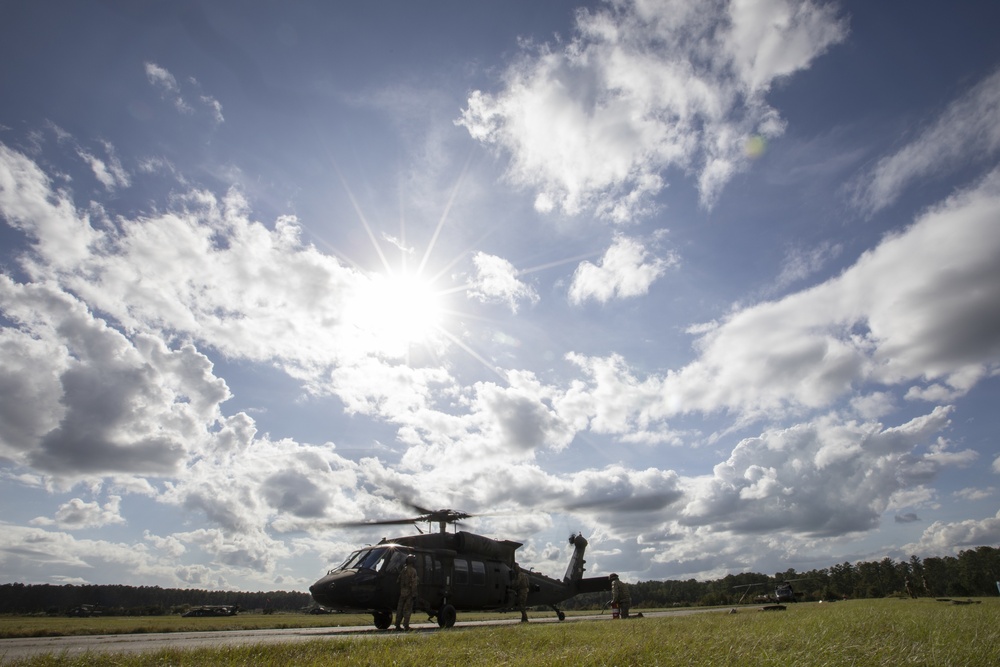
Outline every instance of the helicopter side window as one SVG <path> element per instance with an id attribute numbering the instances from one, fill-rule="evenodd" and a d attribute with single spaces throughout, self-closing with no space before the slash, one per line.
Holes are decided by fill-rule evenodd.
<path id="1" fill-rule="evenodd" d="M 472 567 L 471 578 L 471 584 L 479 586 L 485 586 L 486 578 L 485 565 L 483 561 L 478 561 L 474 560 L 470 562 Z"/>
<path id="2" fill-rule="evenodd" d="M 468 561 L 464 559 L 456 558 L 454 560 L 454 581 L 455 585 L 466 585 L 469 581 L 469 570 Z"/>
<path id="3" fill-rule="evenodd" d="M 438 559 L 433 557 L 429 554 L 424 554 L 424 573 L 422 581 L 429 584 L 440 585 L 444 582 L 443 569 L 442 562 Z"/>

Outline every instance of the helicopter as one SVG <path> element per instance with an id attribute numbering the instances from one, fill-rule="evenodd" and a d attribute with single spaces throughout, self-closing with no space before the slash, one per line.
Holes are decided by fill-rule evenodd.
<path id="1" fill-rule="evenodd" d="M 410 504 L 421 515 L 411 518 L 341 524 L 345 527 L 438 523 L 439 531 L 420 534 L 380 540 L 377 544 L 356 550 L 340 565 L 330 570 L 308 589 L 316 603 L 332 610 L 371 612 L 375 627 L 382 630 L 389 628 L 399 595 L 398 576 L 408 555 L 414 555 L 420 584 L 414 609 L 423 611 L 443 629 L 455 625 L 458 611 L 495 611 L 513 609 L 516 598 L 514 567 L 516 551 L 523 543 L 507 540 L 499 540 L 459 530 L 448 532 L 447 527 L 475 515 L 449 509 L 431 510 Z M 574 550 L 562 581 L 525 569 L 529 582 L 527 606 L 549 606 L 562 622 L 566 614 L 556 605 L 578 594 L 611 590 L 611 580 L 608 576 L 584 578 L 584 556 L 588 541 L 580 534 L 574 534 L 568 539 Z"/>
<path id="2" fill-rule="evenodd" d="M 776 581 L 775 588 L 773 596 L 768 594 L 758 595 L 753 598 L 753 602 L 775 603 L 796 602 L 801 594 L 794 591 L 791 583 L 808 580 L 805 578 L 799 578 L 797 579 L 789 579 L 781 581 Z M 754 587 L 767 585 L 764 583 L 753 583 L 734 586 L 733 589 L 745 589 L 737 604 L 742 603 L 744 599 Z"/>

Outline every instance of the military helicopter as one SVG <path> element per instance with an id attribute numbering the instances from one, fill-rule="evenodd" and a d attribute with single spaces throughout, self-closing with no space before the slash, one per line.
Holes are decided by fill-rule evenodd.
<path id="1" fill-rule="evenodd" d="M 794 602 L 798 602 L 798 597 L 802 593 L 796 593 L 792 586 L 792 582 L 804 581 L 808 579 L 802 578 L 790 579 L 775 582 L 775 588 L 773 596 L 768 594 L 758 595 L 753 598 L 753 602 L 775 603 Z M 753 583 L 734 586 L 733 589 L 745 589 L 743 594 L 737 603 L 738 604 L 742 603 L 744 599 L 754 587 L 767 585 L 764 583 Z"/>
<path id="2" fill-rule="evenodd" d="M 408 555 L 414 555 L 420 583 L 418 597 L 413 609 L 424 611 L 444 629 L 455 625 L 458 611 L 487 611 L 513 609 L 516 598 L 514 567 L 516 550 L 522 543 L 506 540 L 498 540 L 464 531 L 448 532 L 447 528 L 475 515 L 449 509 L 431 510 L 410 504 L 421 515 L 409 518 L 342 524 L 338 526 L 415 525 L 425 522 L 438 524 L 439 532 L 413 535 L 382 540 L 377 544 L 356 550 L 340 565 L 330 570 L 310 587 L 311 596 L 319 605 L 341 611 L 367 611 L 372 613 L 375 628 L 386 629 L 391 625 L 399 594 L 398 575 Z M 572 534 L 568 540 L 574 549 L 564 577 L 560 580 L 525 570 L 529 580 L 528 607 L 544 605 L 552 607 L 560 621 L 566 617 L 557 604 L 578 594 L 612 590 L 609 577 L 584 578 L 584 555 L 588 542 L 581 534 Z"/>

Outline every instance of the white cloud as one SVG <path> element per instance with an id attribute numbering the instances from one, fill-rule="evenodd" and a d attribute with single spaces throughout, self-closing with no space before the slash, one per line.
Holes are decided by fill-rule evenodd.
<path id="1" fill-rule="evenodd" d="M 785 406 L 818 407 L 829 404 L 868 379 L 892 385 L 918 384 L 924 380 L 940 381 L 958 395 L 966 392 L 1000 362 L 1000 323 L 994 315 L 1000 306 L 1000 236 L 991 232 L 1000 209 L 1000 170 L 921 216 L 911 227 L 884 240 L 840 276 L 805 291 L 738 311 L 698 340 L 699 360 L 664 378 L 662 415 L 689 410 L 709 411 L 725 407 L 774 415 Z"/>
<path id="2" fill-rule="evenodd" d="M 147 78 L 151 84 L 159 89 L 164 96 L 168 98 L 181 113 L 191 113 L 194 111 L 181 95 L 179 86 L 175 77 L 166 69 L 152 62 L 145 62 L 145 70 Z"/>
<path id="3" fill-rule="evenodd" d="M 544 46 L 524 55 L 505 72 L 504 89 L 496 94 L 473 91 L 458 123 L 475 139 L 498 147 L 510 155 L 508 176 L 513 183 L 537 190 L 536 209 L 545 212 L 557 209 L 574 216 L 588 210 L 622 223 L 653 210 L 652 198 L 664 188 L 663 173 L 671 167 L 696 174 L 703 205 L 711 206 L 731 177 L 749 165 L 745 147 L 751 136 L 774 137 L 783 132 L 783 121 L 763 99 L 773 81 L 808 67 L 812 60 L 845 37 L 846 27 L 829 6 L 783 0 L 715 4 L 618 0 L 611 8 L 577 12 L 577 35 L 566 44 Z"/>
<path id="4" fill-rule="evenodd" d="M 333 365 L 360 363 L 369 355 L 404 358 L 407 352 L 405 341 L 388 348 L 359 322 L 347 319 L 344 304 L 367 292 L 372 278 L 301 242 L 297 219 L 281 216 L 271 229 L 249 219 L 244 198 L 234 189 L 221 199 L 201 190 L 178 196 L 170 210 L 134 219 L 118 218 L 113 228 L 94 229 L 86 215 L 76 210 L 67 193 L 53 191 L 50 180 L 25 156 L 0 146 L 0 212 L 34 241 L 36 256 L 22 258 L 31 275 L 40 281 L 56 279 L 91 305 L 131 330 L 165 330 L 203 341 L 229 356 L 260 361 L 277 360 L 295 375 L 321 375 Z M 483 293 L 515 303 L 519 299 L 538 299 L 531 289 L 498 271 L 483 273 Z"/>
<path id="5" fill-rule="evenodd" d="M 691 499 L 680 517 L 680 523 L 745 533 L 785 530 L 809 535 L 828 536 L 873 529 L 896 491 L 930 481 L 940 466 L 927 454 L 916 454 L 915 448 L 926 445 L 948 422 L 949 409 L 937 409 L 933 413 L 890 429 L 876 423 L 844 422 L 835 414 L 786 429 L 771 430 L 739 443 L 727 461 L 716 466 L 712 477 L 691 480 L 689 491 Z"/>
<path id="6" fill-rule="evenodd" d="M 809 277 L 819 271 L 830 261 L 840 255 L 843 249 L 842 245 L 825 242 L 816 247 L 808 249 L 792 248 L 787 252 L 782 265 L 781 271 L 772 288 L 773 292 L 780 292 L 788 287 Z"/>
<path id="7" fill-rule="evenodd" d="M 791 2 L 787 0 L 736 0 L 728 4 L 727 10 L 732 24 L 724 43 L 732 58 L 731 64 L 739 74 L 743 84 L 751 90 L 767 89 L 774 80 L 794 73 L 808 66 L 810 62 L 830 46 L 844 40 L 847 27 L 837 18 L 835 5 L 806 2 Z"/>
<path id="8" fill-rule="evenodd" d="M 89 225 L 89 221 L 79 216 L 67 192 L 54 190 L 51 181 L 34 162 L 22 154 L 0 143 L 0 212 L 11 226 L 37 239 L 37 250 L 44 256 L 46 261 L 57 266 L 77 266 L 90 253 L 90 245 L 99 239 L 100 235 Z"/>
<path id="9" fill-rule="evenodd" d="M 955 497 L 972 502 L 989 498 L 995 495 L 996 489 L 992 487 L 986 488 L 964 488 L 954 493 Z"/>
<path id="10" fill-rule="evenodd" d="M 508 260 L 478 251 L 473 259 L 476 269 L 476 276 L 470 281 L 467 291 L 468 296 L 486 303 L 500 303 L 506 305 L 512 313 L 516 313 L 520 302 L 527 301 L 532 304 L 537 304 L 540 298 L 532 286 L 519 280 L 517 270 Z"/>
<path id="11" fill-rule="evenodd" d="M 45 526 L 54 525 L 64 529 L 73 529 L 96 528 L 111 524 L 124 524 L 125 520 L 120 514 L 121 497 L 113 494 L 103 506 L 96 502 L 86 502 L 79 498 L 74 498 L 63 504 L 57 509 L 54 519 L 39 517 L 31 521 L 32 524 Z"/>
<path id="12" fill-rule="evenodd" d="M 145 62 L 144 67 L 147 79 L 151 85 L 160 90 L 162 96 L 173 104 L 176 109 L 183 114 L 193 114 L 195 110 L 182 93 L 181 87 L 174 75 L 165 68 L 155 63 Z M 195 96 L 209 112 L 216 123 L 224 122 L 221 103 L 215 97 L 205 94 L 196 91 Z M 197 90 L 200 88 L 198 81 L 193 78 L 189 78 L 188 83 Z"/>
<path id="13" fill-rule="evenodd" d="M 995 516 L 980 520 L 973 519 L 952 523 L 938 521 L 927 527 L 918 542 L 904 546 L 903 551 L 910 553 L 926 554 L 957 553 L 962 549 L 1000 542 L 1000 512 Z"/>
<path id="14" fill-rule="evenodd" d="M 158 339 L 140 333 L 131 341 L 101 320 L 94 318 L 80 302 L 48 285 L 19 285 L 0 275 L 0 304 L 6 316 L 20 325 L 20 330 L 4 329 L 4 340 L 36 356 L 38 384 L 23 395 L 15 390 L 24 386 L 20 381 L 4 385 L 3 403 L 25 416 L 14 419 L 13 429 L 0 431 L 0 444 L 21 463 L 30 463 L 34 468 L 68 476 L 117 472 L 173 472 L 189 448 L 196 448 L 217 415 L 218 404 L 229 396 L 225 382 L 211 375 L 211 363 L 189 345 L 171 351 Z M 34 399 L 40 391 L 53 397 L 36 403 Z M 59 408 L 46 415 L 52 401 L 58 401 Z"/>
<path id="15" fill-rule="evenodd" d="M 110 193 L 121 187 L 129 187 L 132 179 L 122 165 L 110 143 L 104 141 L 104 147 L 108 158 L 102 159 L 82 149 L 78 149 L 78 154 L 91 168 L 96 178 Z"/>
<path id="16" fill-rule="evenodd" d="M 894 203 L 906 188 L 916 181 L 933 177 L 965 167 L 972 161 L 985 160 L 995 156 L 1000 148 L 1000 68 L 975 86 L 962 97 L 952 102 L 936 120 L 912 141 L 893 154 L 879 160 L 872 170 L 862 175 L 855 184 L 855 203 L 868 213 L 874 213 Z"/>
<path id="17" fill-rule="evenodd" d="M 613 298 L 629 298 L 646 294 L 653 282 L 664 274 L 667 268 L 677 263 L 677 258 L 672 255 L 666 258 L 652 257 L 645 247 L 638 240 L 618 235 L 597 265 L 585 261 L 580 264 L 574 274 L 572 283 L 569 289 L 569 300 L 575 304 L 580 304 L 591 298 L 603 303 Z"/>

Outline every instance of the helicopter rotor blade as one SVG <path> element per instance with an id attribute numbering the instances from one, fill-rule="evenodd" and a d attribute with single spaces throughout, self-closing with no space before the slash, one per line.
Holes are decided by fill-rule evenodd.
<path id="1" fill-rule="evenodd" d="M 423 520 L 420 516 L 415 518 L 401 519 L 376 520 L 372 521 L 361 521 L 339 522 L 332 525 L 336 527 L 351 528 L 386 525 L 401 525 L 414 524 Z"/>

